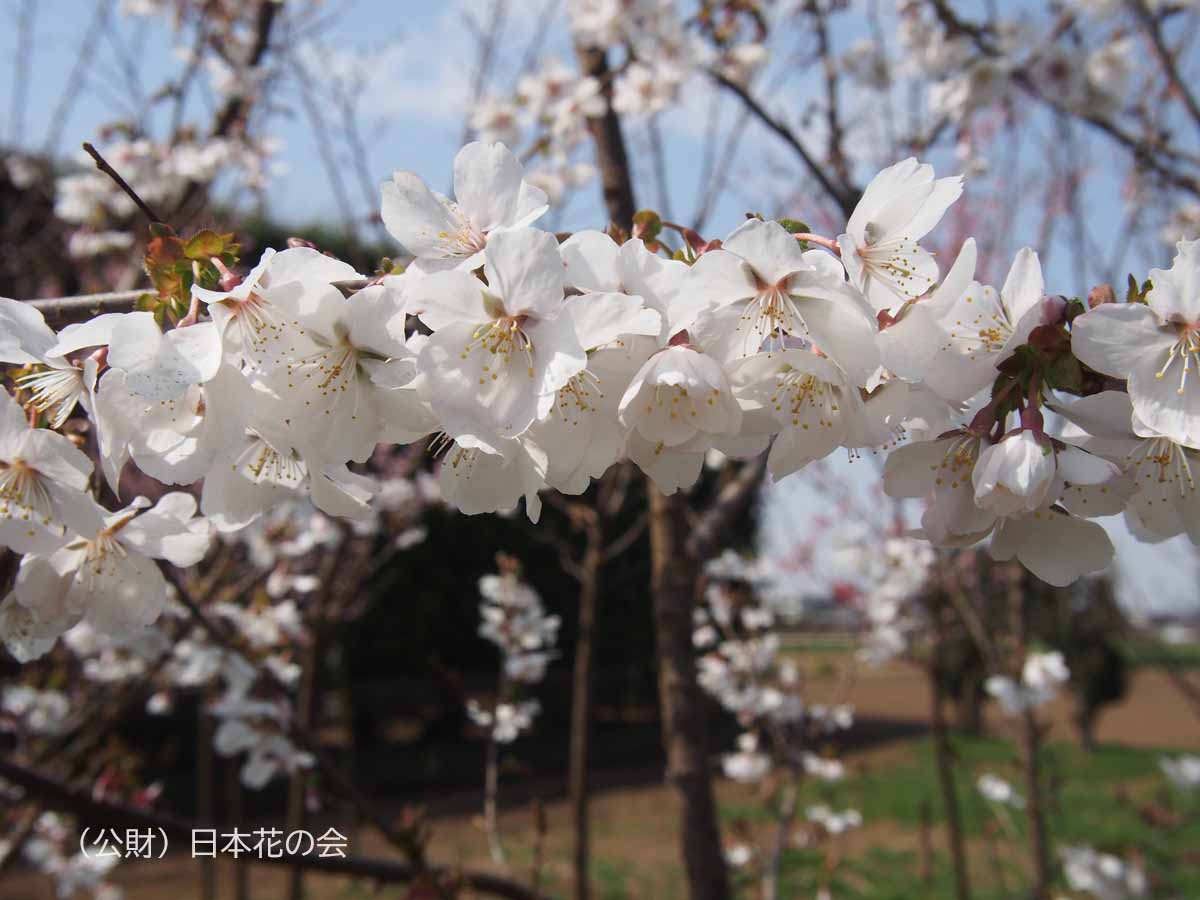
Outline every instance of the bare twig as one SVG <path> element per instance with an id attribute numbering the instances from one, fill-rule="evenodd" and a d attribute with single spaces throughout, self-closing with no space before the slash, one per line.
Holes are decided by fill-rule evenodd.
<path id="1" fill-rule="evenodd" d="M 129 311 L 133 308 L 138 298 L 151 291 L 147 289 L 29 300 L 27 303 L 40 311 L 46 319 L 63 323 L 79 321 L 104 313 Z"/>
<path id="2" fill-rule="evenodd" d="M 708 509 L 701 515 L 686 544 L 687 555 L 693 560 L 702 562 L 708 559 L 719 542 L 725 530 L 739 514 L 745 510 L 761 485 L 766 469 L 767 453 L 762 453 L 759 457 L 744 464 L 740 472 L 723 487 Z"/>
<path id="3" fill-rule="evenodd" d="M 709 70 L 708 74 L 715 82 L 737 97 L 756 119 L 777 135 L 794 150 L 810 173 L 818 182 L 831 199 L 835 201 L 845 217 L 849 217 L 858 201 L 858 191 L 850 185 L 836 182 L 824 165 L 818 162 L 794 131 L 786 124 L 772 115 L 743 85 L 714 70 Z"/>
<path id="4" fill-rule="evenodd" d="M 1174 56 L 1167 44 L 1160 25 L 1159 19 L 1144 0 L 1129 0 L 1129 5 L 1145 31 L 1170 87 L 1180 98 L 1194 123 L 1200 127 L 1200 106 L 1195 95 L 1181 76 Z"/>
<path id="5" fill-rule="evenodd" d="M 1186 163 L 1195 166 L 1199 161 L 1192 155 L 1159 141 L 1154 141 L 1126 131 L 1108 118 L 1093 112 L 1082 112 L 1069 108 L 1057 97 L 1042 91 L 1028 73 L 1019 69 L 1012 72 L 1013 82 L 1030 96 L 1044 103 L 1052 109 L 1070 115 L 1087 123 L 1094 129 L 1103 133 L 1130 152 L 1136 162 L 1165 181 L 1196 196 L 1200 196 L 1200 178 L 1179 169 L 1172 164 Z M 1000 55 L 985 29 L 959 17 L 947 0 L 928 0 L 938 18 L 951 34 L 966 35 L 984 55 L 992 57 Z"/>
<path id="6" fill-rule="evenodd" d="M 98 169 L 109 177 L 135 204 L 139 209 L 152 223 L 163 224 L 164 220 L 150 207 L 124 179 L 104 158 L 90 142 L 83 142 L 82 147 L 95 162 Z"/>
<path id="7" fill-rule="evenodd" d="M 75 55 L 75 61 L 67 78 L 63 92 L 50 117 L 50 123 L 43 146 L 43 153 L 48 155 L 56 148 L 73 106 L 84 93 L 99 36 L 106 24 L 113 5 L 112 0 L 97 0 L 93 17 L 86 27 Z"/>
<path id="8" fill-rule="evenodd" d="M 9 131 L 11 144 L 16 145 L 22 141 L 25 131 L 25 115 L 29 94 L 30 73 L 32 68 L 32 55 L 35 42 L 33 32 L 36 12 L 39 4 L 34 0 L 24 0 L 20 5 L 16 28 L 16 50 L 13 55 L 14 75 L 10 98 Z"/>

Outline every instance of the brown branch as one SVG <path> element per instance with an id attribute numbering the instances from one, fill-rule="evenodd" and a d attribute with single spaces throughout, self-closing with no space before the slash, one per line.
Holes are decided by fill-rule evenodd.
<path id="1" fill-rule="evenodd" d="M 829 197 L 835 201 L 846 218 L 850 216 L 858 202 L 858 191 L 852 185 L 836 182 L 824 166 L 815 159 L 794 131 L 785 123 L 771 115 L 745 87 L 714 70 L 708 70 L 708 75 L 718 84 L 737 97 L 751 114 L 792 148 L 800 158 L 810 173 L 820 184 Z"/>
<path id="2" fill-rule="evenodd" d="M 41 312 L 46 319 L 63 323 L 81 321 L 103 313 L 132 311 L 138 298 L 152 290 L 148 289 L 51 298 L 32 299 L 25 302 Z"/>
<path id="3" fill-rule="evenodd" d="M 1172 89 L 1181 99 L 1194 123 L 1200 126 L 1200 104 L 1181 76 L 1174 57 L 1166 42 L 1158 19 L 1144 0 L 1129 0 L 1129 5 L 1145 31 L 1165 75 Z"/>
<path id="4" fill-rule="evenodd" d="M 82 148 L 95 162 L 98 169 L 109 177 L 135 204 L 151 223 L 163 224 L 164 220 L 150 207 L 124 179 L 103 157 L 90 142 L 83 142 Z"/>
<path id="5" fill-rule="evenodd" d="M 245 67 L 252 70 L 259 67 L 268 50 L 271 32 L 282 4 L 273 0 L 260 0 L 256 17 L 254 40 L 249 53 L 244 62 Z M 233 129 L 234 125 L 245 118 L 251 105 L 251 98 L 240 93 L 229 97 L 217 114 L 210 138 L 223 138 Z M 190 179 L 174 210 L 176 215 L 182 212 L 204 187 L 202 182 Z"/>
<path id="6" fill-rule="evenodd" d="M 1031 77 L 1025 71 L 1017 70 L 1012 73 L 1013 81 L 1026 93 L 1056 111 L 1079 119 L 1105 134 L 1132 154 L 1136 161 L 1171 184 L 1200 197 L 1200 179 L 1171 167 L 1156 157 L 1160 154 L 1176 162 L 1197 163 L 1194 158 L 1168 146 L 1153 144 L 1125 131 L 1099 114 L 1079 112 L 1066 106 L 1056 98 L 1043 93 Z M 1002 56 L 984 28 L 960 18 L 946 0 L 928 0 L 937 17 L 951 34 L 961 34 L 967 36 L 981 52 L 990 57 Z"/>
<path id="7" fill-rule="evenodd" d="M 738 474 L 722 488 L 710 506 L 698 519 L 686 544 L 686 552 L 693 561 L 702 562 L 711 557 L 725 531 L 736 517 L 743 512 L 752 500 L 762 483 L 766 470 L 767 452 L 746 463 Z"/>
<path id="8" fill-rule="evenodd" d="M 603 559 L 605 563 L 613 561 L 622 555 L 640 539 L 646 531 L 648 523 L 648 515 L 644 512 L 640 512 L 632 525 L 619 536 L 603 548 Z"/>
<path id="9" fill-rule="evenodd" d="M 811 2 L 808 10 L 813 20 L 823 72 L 825 92 L 825 112 L 828 130 L 827 157 L 843 184 L 850 184 L 848 163 L 843 150 L 844 131 L 839 113 L 839 66 L 831 46 L 828 24 L 823 6 L 816 2 Z"/>
<path id="10" fill-rule="evenodd" d="M 385 815 L 379 812 L 372 803 L 324 751 L 316 737 L 297 722 L 292 722 L 287 734 L 294 742 L 313 755 L 318 769 L 335 793 L 341 794 L 356 810 L 361 817 L 376 827 L 388 842 L 407 855 L 418 872 L 430 869 L 424 857 L 424 848 L 418 831 L 412 828 L 396 829 Z M 193 597 L 177 571 L 166 563 L 160 563 L 160 569 L 176 591 L 178 600 L 188 611 L 194 622 L 221 648 L 237 647 L 236 633 L 223 622 L 219 624 L 207 616 Z M 272 670 L 247 659 L 259 677 L 284 696 L 290 697 L 291 691 Z"/>
<path id="11" fill-rule="evenodd" d="M 592 135 L 607 210 L 611 222 L 624 229 L 630 229 L 636 210 L 627 152 L 619 117 L 612 106 L 612 80 L 605 49 L 577 46 L 576 53 L 580 67 L 584 74 L 596 78 L 601 85 L 606 104 L 604 116 L 588 119 L 588 128 Z"/>
<path id="12" fill-rule="evenodd" d="M 193 831 L 209 829 L 209 824 L 189 820 L 173 815 L 95 799 L 88 791 L 74 789 L 7 759 L 0 759 L 0 777 L 57 808 L 76 815 L 92 827 L 161 829 L 172 837 L 190 842 Z M 402 883 L 417 880 L 425 874 L 415 866 L 392 860 L 368 857 L 353 857 L 287 856 L 275 858 L 253 856 L 245 858 L 247 863 L 267 865 L 298 866 L 318 873 L 334 875 L 340 874 L 372 879 L 384 883 Z M 543 900 L 541 895 L 514 881 L 487 873 L 452 869 L 440 866 L 427 869 L 429 876 L 461 885 L 474 891 L 512 900 Z"/>

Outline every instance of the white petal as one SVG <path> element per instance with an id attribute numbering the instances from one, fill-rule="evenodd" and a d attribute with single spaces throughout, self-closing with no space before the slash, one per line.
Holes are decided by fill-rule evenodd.
<path id="1" fill-rule="evenodd" d="M 698 314 L 711 307 L 730 305 L 756 296 L 758 289 L 753 270 L 743 259 L 728 251 L 716 249 L 703 254 L 689 270 L 668 311 L 672 333 L 689 327 Z"/>
<path id="2" fill-rule="evenodd" d="M 565 302 L 564 310 L 573 322 L 580 343 L 586 350 L 594 350 L 609 344 L 626 335 L 640 335 L 657 336 L 661 329 L 661 319 L 659 313 L 644 306 L 641 298 L 618 293 L 592 293 L 572 297 Z"/>
<path id="3" fill-rule="evenodd" d="M 620 249 L 610 236 L 601 231 L 589 230 L 575 233 L 560 245 L 565 272 L 565 283 L 568 287 L 591 292 L 619 292 L 622 287 L 617 271 L 617 265 Z"/>
<path id="4" fill-rule="evenodd" d="M 119 533 L 121 541 L 148 556 L 165 559 L 180 567 L 195 565 L 203 559 L 211 543 L 211 528 L 205 520 L 192 518 L 196 510 L 196 501 L 191 495 L 181 492 L 174 492 L 163 495 L 153 509 L 139 515 Z"/>
<path id="5" fill-rule="evenodd" d="M 454 190 L 456 203 L 477 231 L 486 233 L 500 226 L 510 225 L 516 218 L 518 197 L 521 191 L 523 171 L 520 161 L 502 144 L 474 142 L 462 147 L 454 161 Z"/>
<path id="6" fill-rule="evenodd" d="M 43 362 L 57 339 L 52 329 L 46 324 L 40 311 L 30 304 L 0 296 L 0 362 L 22 365 Z"/>
<path id="7" fill-rule="evenodd" d="M 552 234 L 530 228 L 522 228 L 497 233 L 489 239 L 485 269 L 490 290 L 503 299 L 505 309 L 509 315 L 533 313 L 541 317 L 553 317 L 560 311 L 564 299 L 563 268 L 557 242 Z"/>
<path id="8" fill-rule="evenodd" d="M 888 496 L 898 499 L 924 497 L 932 488 L 937 471 L 944 459 L 952 442 L 951 437 L 939 440 L 914 443 L 899 447 L 888 455 L 884 468 L 884 489 Z"/>
<path id="9" fill-rule="evenodd" d="M 1039 307 L 1045 292 L 1045 284 L 1037 252 L 1027 247 L 1018 251 L 1001 290 L 1001 297 L 1010 314 L 1010 319 L 1014 322 L 1019 322 L 1028 312 Z"/>
<path id="10" fill-rule="evenodd" d="M 153 313 L 140 311 L 140 312 L 103 314 L 82 323 L 75 323 L 68 326 L 59 333 L 57 342 L 47 353 L 52 356 L 63 356 L 85 348 L 105 346 L 111 344 L 114 331 L 120 325 L 124 328 L 129 328 L 131 323 L 139 323 L 134 329 L 143 328 L 153 323 Z"/>
<path id="11" fill-rule="evenodd" d="M 684 451 L 648 441 L 636 432 L 631 432 L 627 439 L 626 452 L 630 459 L 654 482 L 657 489 L 668 495 L 689 487 L 697 481 L 703 468 L 705 450 Z"/>
<path id="12" fill-rule="evenodd" d="M 1002 520 L 996 529 L 989 551 L 994 559 L 1002 561 L 1015 557 L 1033 574 L 1050 585 L 1064 588 L 1084 575 L 1102 570 L 1111 562 L 1114 551 L 1112 543 L 1104 529 L 1095 523 L 1047 509 L 1015 519 Z"/>
<path id="13" fill-rule="evenodd" d="M 1161 360 L 1166 351 L 1176 340 L 1174 333 L 1160 328 L 1154 311 L 1142 304 L 1104 304 L 1075 319 L 1072 324 L 1072 352 L 1084 363 L 1095 370 L 1117 378 L 1127 378 L 1138 362 L 1150 356 Z"/>
<path id="14" fill-rule="evenodd" d="M 489 315 L 484 306 L 485 285 L 469 273 L 458 271 L 449 271 L 421 277 L 411 282 L 406 291 L 407 299 L 411 305 L 410 312 L 415 312 L 426 326 L 435 331 L 451 324 L 467 322 L 477 324 L 487 320 Z"/>
<path id="15" fill-rule="evenodd" d="M 1177 245 L 1177 254 L 1170 270 L 1151 269 L 1149 275 L 1152 286 L 1147 295 L 1147 303 L 1162 319 L 1194 324 L 1200 322 L 1200 241 L 1180 241 Z"/>
<path id="16" fill-rule="evenodd" d="M 723 249 L 740 257 L 747 262 L 757 275 L 768 284 L 778 284 L 793 274 L 811 268 L 798 241 L 777 222 L 752 218 L 743 223 L 722 244 Z"/>
<path id="17" fill-rule="evenodd" d="M 1181 384 L 1180 373 L 1184 364 L 1176 358 L 1165 371 L 1165 377 L 1158 377 L 1166 358 L 1166 353 L 1160 348 L 1156 353 L 1148 352 L 1135 362 L 1129 374 L 1128 389 L 1136 418 L 1157 433 L 1194 447 L 1200 446 L 1200 380 L 1194 372 Z M 1190 366 L 1194 360 L 1185 361 Z"/>
<path id="18" fill-rule="evenodd" d="M 444 199 L 433 193 L 415 173 L 404 171 L 396 171 L 391 182 L 386 182 L 381 186 L 382 198 L 381 215 L 385 228 L 413 256 L 439 258 L 451 255 L 450 246 L 465 224 L 452 210 Z"/>

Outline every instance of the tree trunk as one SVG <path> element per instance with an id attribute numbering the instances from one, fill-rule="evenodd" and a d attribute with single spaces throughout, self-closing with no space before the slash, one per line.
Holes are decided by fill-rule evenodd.
<path id="1" fill-rule="evenodd" d="M 242 787 L 240 779 L 241 761 L 237 756 L 226 759 L 223 767 L 225 780 L 227 805 L 226 818 L 232 831 L 239 829 L 242 823 Z M 249 900 L 250 857 L 249 853 L 244 859 L 239 858 L 234 860 L 233 873 L 233 892 L 235 900 Z"/>
<path id="2" fill-rule="evenodd" d="M 1042 802 L 1040 760 L 1040 731 L 1033 708 L 1025 708 L 1020 717 L 1020 746 L 1026 794 L 1026 813 L 1029 826 L 1029 849 L 1031 858 L 1032 878 L 1030 893 L 1031 900 L 1044 900 L 1048 895 L 1051 878 L 1049 839 Z M 1011 564 L 1008 594 L 1009 607 L 1016 644 L 1015 658 L 1018 666 L 1015 676 L 1019 683 L 1028 648 L 1029 618 L 1024 589 L 1025 574 L 1019 563 L 1014 560 Z"/>
<path id="3" fill-rule="evenodd" d="M 612 76 L 604 49 L 576 46 L 576 54 L 582 73 L 598 79 L 607 102 L 605 115 L 588 119 L 588 127 L 593 137 L 597 166 L 600 172 L 604 199 L 610 220 L 621 228 L 630 229 L 636 210 L 628 160 L 619 117 L 612 107 Z"/>
<path id="4" fill-rule="evenodd" d="M 574 900 L 588 900 L 590 895 L 589 872 L 589 827 L 588 814 L 589 792 L 589 767 L 592 707 L 592 656 L 595 616 L 600 584 L 600 572 L 603 560 L 603 535 L 599 519 L 601 514 L 598 508 L 587 529 L 587 541 L 581 568 L 578 617 L 572 689 L 568 785 L 570 806 L 574 833 L 573 864 Z"/>
<path id="5" fill-rule="evenodd" d="M 296 721 L 299 726 L 312 730 L 316 724 L 318 667 L 320 663 L 321 622 L 316 622 L 311 629 L 310 642 L 301 652 L 301 676 L 295 711 Z M 308 782 L 308 773 L 301 768 L 291 775 L 288 787 L 286 823 L 289 833 L 303 828 L 306 816 L 305 799 Z M 286 896 L 291 900 L 302 900 L 304 893 L 304 870 L 302 866 L 294 866 L 289 873 Z"/>
<path id="6" fill-rule="evenodd" d="M 957 700 L 958 726 L 960 731 L 965 734 L 976 736 L 983 734 L 983 715 L 985 694 L 982 684 L 985 673 L 981 672 L 977 674 L 972 671 L 964 676 L 962 681 L 961 694 Z"/>
<path id="7" fill-rule="evenodd" d="M 681 804 L 681 838 L 689 900 L 730 900 L 731 895 L 718 826 L 708 758 L 702 693 L 697 681 L 692 637 L 696 563 L 686 551 L 685 497 L 677 494 L 668 497 L 649 484 L 651 560 L 659 692 L 668 781 L 675 787 Z"/>
<path id="8" fill-rule="evenodd" d="M 718 827 L 707 754 L 702 695 L 696 679 L 692 634 L 692 618 L 697 560 L 703 553 L 689 554 L 687 544 L 689 529 L 684 517 L 686 499 L 678 493 L 668 498 L 648 483 L 653 594 L 660 701 L 668 778 L 678 792 L 682 804 L 681 842 L 690 900 L 728 900 L 731 896 Z M 619 117 L 611 106 L 612 76 L 604 49 L 575 46 L 575 52 L 582 72 L 597 79 L 608 102 L 604 116 L 588 120 L 610 221 L 622 228 L 630 229 L 636 209 L 631 174 Z M 735 508 L 739 498 L 734 497 L 728 507 Z"/>
<path id="9" fill-rule="evenodd" d="M 1044 900 L 1048 895 L 1051 867 L 1049 855 L 1048 836 L 1041 799 L 1041 779 L 1039 746 L 1040 738 L 1038 726 L 1032 710 L 1026 710 L 1022 715 L 1021 752 L 1025 778 L 1026 802 L 1026 811 L 1029 823 L 1030 850 L 1033 866 L 1033 883 L 1030 890 L 1031 900 Z"/>
<path id="10" fill-rule="evenodd" d="M 951 858 L 955 884 L 955 897 L 959 900 L 970 900 L 970 888 L 961 820 L 952 765 L 952 754 L 944 712 L 944 691 L 939 673 L 931 667 L 928 672 L 931 697 L 931 723 L 938 779 L 945 813 L 947 837 Z"/>
<path id="11" fill-rule="evenodd" d="M 1082 749 L 1090 753 L 1096 749 L 1095 726 L 1097 717 L 1094 709 L 1088 706 L 1084 701 L 1080 700 L 1076 705 L 1074 713 L 1074 721 L 1079 742 Z"/>
<path id="12" fill-rule="evenodd" d="M 196 804 L 197 818 L 209 827 L 215 820 L 214 793 L 215 789 L 213 740 L 214 732 L 213 723 L 206 710 L 207 694 L 202 694 L 197 705 L 197 800 Z M 200 900 L 216 900 L 216 858 L 201 857 L 199 861 L 200 869 Z"/>

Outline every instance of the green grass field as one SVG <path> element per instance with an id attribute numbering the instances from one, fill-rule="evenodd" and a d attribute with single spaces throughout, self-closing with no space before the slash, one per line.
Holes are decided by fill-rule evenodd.
<path id="1" fill-rule="evenodd" d="M 1158 751 L 1109 746 L 1088 753 L 1071 744 L 1059 743 L 1045 748 L 1045 799 L 1052 836 L 1057 844 L 1084 843 L 1124 857 L 1139 853 L 1152 883 L 1154 897 L 1200 898 L 1200 797 L 1187 797 L 1172 788 L 1158 770 Z M 863 813 L 866 847 L 859 844 L 837 867 L 830 884 L 834 897 L 867 900 L 903 900 L 953 897 L 948 855 L 935 851 L 928 883 L 921 878 L 919 852 L 890 845 L 885 835 L 920 832 L 924 815 L 930 815 L 935 846 L 944 846 L 941 834 L 943 815 L 929 740 L 915 742 L 907 762 L 854 774 L 832 788 L 811 786 L 802 791 L 801 807 L 822 801 L 837 809 L 852 807 Z M 986 801 L 974 787 L 978 775 L 989 771 L 1019 785 L 1020 775 L 1013 745 L 993 738 L 955 738 L 957 794 L 966 832 L 974 896 L 984 898 L 1020 897 L 1025 881 L 1025 818 L 1021 813 L 1000 808 Z M 824 849 L 790 850 L 785 859 L 785 896 L 813 897 L 822 880 L 827 854 Z M 760 806 L 725 806 L 722 811 L 726 821 L 771 819 L 771 812 Z M 873 831 L 880 834 L 879 842 L 869 842 Z M 744 896 L 756 896 L 749 883 Z"/>

